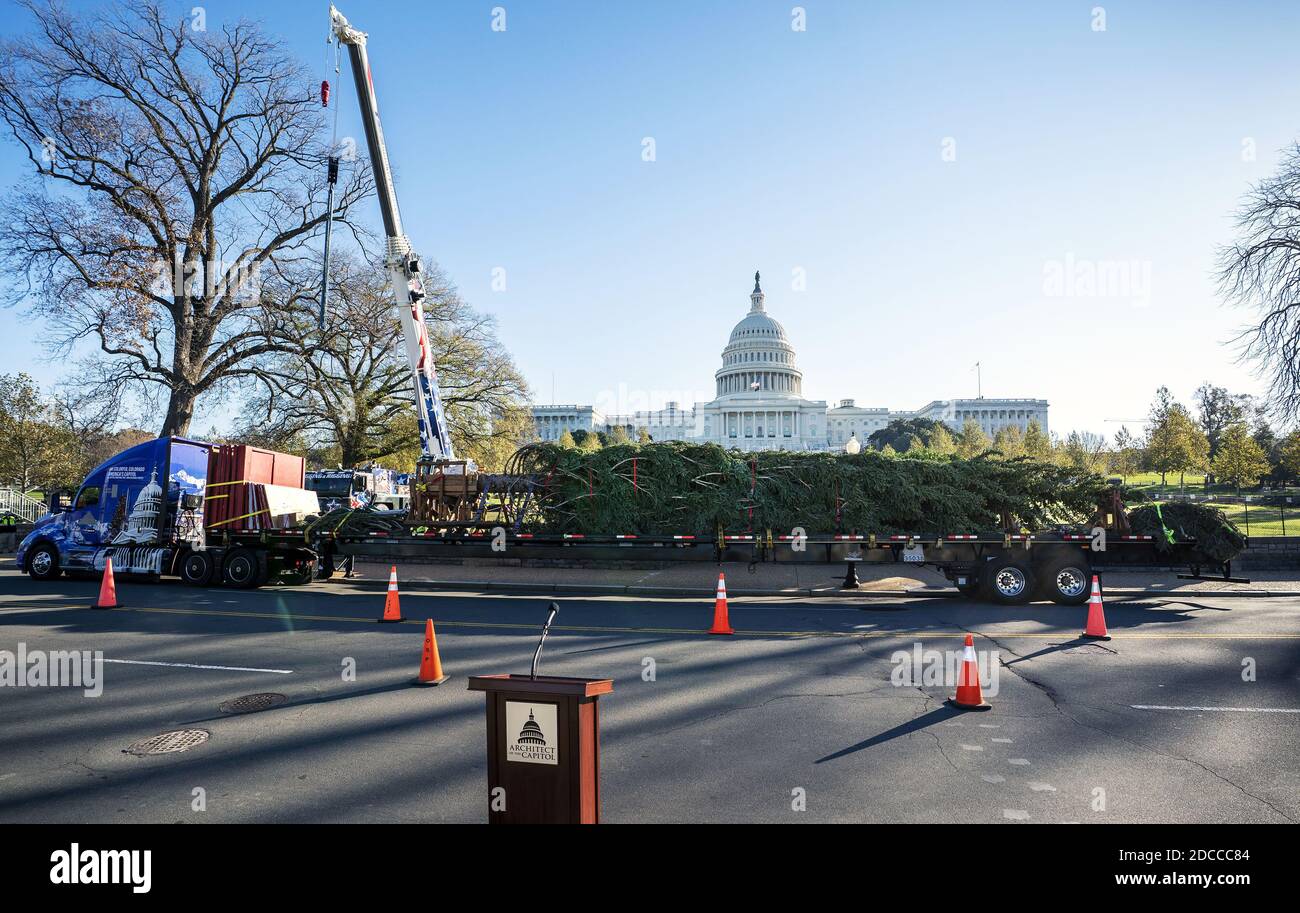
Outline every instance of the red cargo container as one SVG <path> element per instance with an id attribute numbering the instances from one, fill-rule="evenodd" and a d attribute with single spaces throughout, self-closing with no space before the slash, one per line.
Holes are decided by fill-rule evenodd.
<path id="1" fill-rule="evenodd" d="M 210 453 L 205 508 L 205 526 L 210 529 L 240 531 L 261 529 L 266 525 L 264 516 L 259 512 L 266 506 L 257 485 L 270 484 L 302 488 L 305 480 L 305 460 L 301 457 L 244 445 L 213 446 Z"/>

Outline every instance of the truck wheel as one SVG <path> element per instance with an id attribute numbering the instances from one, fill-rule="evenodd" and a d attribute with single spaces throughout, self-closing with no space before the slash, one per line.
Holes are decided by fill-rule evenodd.
<path id="1" fill-rule="evenodd" d="M 1042 570 L 1042 586 L 1043 596 L 1060 605 L 1080 605 L 1086 603 L 1090 595 L 1090 572 L 1086 562 L 1078 559 L 1066 558 L 1051 563 Z"/>
<path id="2" fill-rule="evenodd" d="M 1031 567 L 1026 563 L 1014 558 L 1005 556 L 989 561 L 984 570 L 984 588 L 991 602 L 1002 605 L 1020 605 L 1028 602 L 1036 587 L 1036 577 Z"/>
<path id="3" fill-rule="evenodd" d="M 57 549 L 53 545 L 46 543 L 36 547 L 28 557 L 27 562 L 27 570 L 32 579 L 44 581 L 57 578 L 61 574 Z"/>
<path id="4" fill-rule="evenodd" d="M 180 564 L 179 575 L 183 582 L 190 586 L 205 587 L 210 585 L 215 571 L 215 563 L 212 553 L 205 551 L 191 551 L 185 555 Z"/>
<path id="5" fill-rule="evenodd" d="M 256 588 L 262 574 L 262 562 L 255 551 L 241 546 L 230 550 L 223 563 L 222 574 L 224 585 L 236 588 Z"/>

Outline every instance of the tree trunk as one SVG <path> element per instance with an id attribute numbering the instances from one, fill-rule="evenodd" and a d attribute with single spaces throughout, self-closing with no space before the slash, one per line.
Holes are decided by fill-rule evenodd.
<path id="1" fill-rule="evenodd" d="M 167 414 L 160 432 L 160 437 L 181 436 L 187 436 L 193 416 L 197 397 L 192 388 L 179 385 L 172 390 L 169 401 Z"/>

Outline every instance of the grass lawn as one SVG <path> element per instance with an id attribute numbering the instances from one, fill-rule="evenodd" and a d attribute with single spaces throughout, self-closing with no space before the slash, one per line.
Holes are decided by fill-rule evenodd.
<path id="1" fill-rule="evenodd" d="M 1227 518 L 1236 525 L 1241 532 L 1251 536 L 1265 536 L 1300 535 L 1300 508 L 1287 508 L 1284 513 L 1280 506 L 1255 504 L 1248 505 L 1238 504 L 1221 504 L 1211 505 L 1223 511 Z"/>
<path id="2" fill-rule="evenodd" d="M 1218 484 L 1206 487 L 1202 475 L 1188 475 L 1180 489 L 1178 476 L 1174 475 L 1167 477 L 1166 483 L 1162 488 L 1159 473 L 1144 472 L 1130 475 L 1124 484 L 1142 491 L 1150 497 L 1155 497 L 1163 493 L 1177 493 L 1181 491 L 1190 494 L 1218 494 L 1234 496 L 1238 494 L 1236 487 L 1229 484 Z M 1292 484 L 1283 489 L 1269 489 L 1265 494 L 1270 496 L 1281 495 L 1300 496 L 1300 487 Z M 1246 495 L 1262 494 L 1256 490 L 1243 488 L 1241 494 Z"/>

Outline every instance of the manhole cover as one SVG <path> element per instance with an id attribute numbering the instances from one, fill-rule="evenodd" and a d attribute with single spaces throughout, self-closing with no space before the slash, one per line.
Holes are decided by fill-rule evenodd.
<path id="1" fill-rule="evenodd" d="M 284 704 L 288 700 L 284 694 L 276 693 L 257 693 L 230 700 L 219 705 L 219 709 L 222 713 L 233 714 L 239 714 L 257 712 Z"/>
<path id="2" fill-rule="evenodd" d="M 191 729 L 166 732 L 134 743 L 123 751 L 138 756 L 147 756 L 186 751 L 205 743 L 211 735 L 207 730 Z"/>

